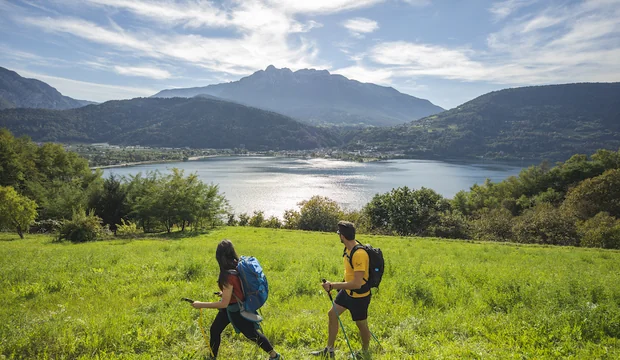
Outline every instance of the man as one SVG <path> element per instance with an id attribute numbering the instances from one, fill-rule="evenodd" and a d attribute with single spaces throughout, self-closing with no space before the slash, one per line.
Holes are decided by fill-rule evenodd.
<path id="1" fill-rule="evenodd" d="M 338 224 L 338 233 L 341 241 L 344 245 L 343 262 L 345 270 L 344 282 L 333 282 L 327 281 L 322 284 L 324 291 L 339 290 L 332 307 L 328 313 L 329 322 L 327 347 L 321 350 L 312 352 L 311 355 L 335 358 L 334 346 L 339 327 L 338 316 L 346 310 L 350 311 L 352 319 L 356 324 L 360 332 L 362 343 L 362 351 L 355 354 L 357 358 L 366 358 L 368 354 L 368 349 L 371 336 L 367 321 L 368 309 L 371 298 L 370 290 L 363 292 L 359 290 L 366 282 L 369 277 L 369 255 L 362 249 L 356 249 L 350 262 L 350 255 L 353 248 L 357 243 L 355 239 L 355 227 L 353 223 L 341 220 Z"/>

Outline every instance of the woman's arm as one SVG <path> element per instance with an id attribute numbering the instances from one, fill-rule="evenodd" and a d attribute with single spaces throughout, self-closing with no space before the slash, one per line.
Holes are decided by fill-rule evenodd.
<path id="1" fill-rule="evenodd" d="M 191 304 L 194 308 L 213 308 L 222 309 L 228 306 L 232 296 L 233 289 L 232 285 L 229 284 L 223 287 L 221 300 L 217 302 L 200 302 L 196 301 Z"/>

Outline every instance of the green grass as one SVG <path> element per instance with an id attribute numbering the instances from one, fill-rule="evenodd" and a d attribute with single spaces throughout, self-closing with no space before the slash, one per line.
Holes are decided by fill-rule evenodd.
<path id="1" fill-rule="evenodd" d="M 197 322 L 200 313 L 179 299 L 214 300 L 218 268 L 213 256 L 216 245 L 224 237 L 233 240 L 239 253 L 258 257 L 269 279 L 271 296 L 263 309 L 265 334 L 286 359 L 306 359 L 309 351 L 324 346 L 327 334 L 327 312 L 332 304 L 320 286 L 320 278 L 342 279 L 341 245 L 335 234 L 250 228 L 223 228 L 205 235 L 182 238 L 100 242 L 76 245 L 52 243 L 50 237 L 31 235 L 20 241 L 16 235 L 0 234 L 0 358 L 75 359 L 106 358 L 133 359 L 201 359 L 208 353 Z M 539 359 L 543 358 L 608 359 L 620 358 L 620 252 L 562 247 L 524 246 L 414 238 L 363 236 L 359 238 L 383 249 L 387 264 L 386 273 L 380 291 L 374 295 L 370 308 L 369 325 L 384 347 L 371 344 L 376 359 L 439 359 L 458 358 Z M 266 355 L 241 335 L 236 335 L 229 327 L 223 336 L 221 359 L 265 359 Z M 342 318 L 354 348 L 359 348 L 359 336 L 349 314 Z M 341 332 L 336 343 L 339 359 L 346 359 L 347 347 Z M 205 321 L 210 323 L 216 314 L 214 310 L 204 310 Z"/>

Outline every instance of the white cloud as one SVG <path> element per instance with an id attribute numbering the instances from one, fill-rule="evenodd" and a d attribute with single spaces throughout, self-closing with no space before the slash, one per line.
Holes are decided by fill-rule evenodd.
<path id="1" fill-rule="evenodd" d="M 362 82 L 366 82 L 378 84 L 383 85 L 391 85 L 391 79 L 394 75 L 393 72 L 387 69 L 377 68 L 369 68 L 362 66 L 357 65 L 338 69 L 331 72 L 334 74 L 339 74 L 344 76 L 350 79 L 356 80 Z"/>
<path id="2" fill-rule="evenodd" d="M 148 88 L 141 88 L 103 84 L 79 81 L 60 77 L 55 77 L 23 70 L 16 70 L 22 77 L 35 78 L 45 82 L 56 89 L 64 95 L 77 99 L 101 102 L 109 100 L 151 96 L 158 91 Z"/>
<path id="3" fill-rule="evenodd" d="M 156 68 L 148 67 L 128 67 L 115 65 L 114 69 L 117 73 L 123 75 L 132 76 L 145 77 L 155 79 L 167 79 L 171 77 L 171 75 L 168 71 Z"/>
<path id="4" fill-rule="evenodd" d="M 342 24 L 353 36 L 358 37 L 363 37 L 362 33 L 363 34 L 371 33 L 380 28 L 377 22 L 373 20 L 365 18 L 358 17 L 356 18 L 349 19 L 342 23 Z"/>
<path id="5" fill-rule="evenodd" d="M 424 7 L 422 6 L 427 6 L 431 4 L 431 0 L 403 0 L 403 2 L 407 3 L 413 6 Z"/>
<path id="6" fill-rule="evenodd" d="M 506 1 L 497 2 L 492 5 L 489 10 L 493 15 L 495 20 L 498 21 L 508 17 L 519 9 L 530 5 L 536 1 L 534 0 L 504 0 Z"/>

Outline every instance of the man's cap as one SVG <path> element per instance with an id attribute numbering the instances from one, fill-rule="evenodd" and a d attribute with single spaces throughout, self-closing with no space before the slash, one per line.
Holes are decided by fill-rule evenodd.
<path id="1" fill-rule="evenodd" d="M 342 235 L 348 240 L 355 240 L 355 226 L 352 222 L 346 221 L 340 221 L 338 224 L 338 229 L 337 233 Z"/>

